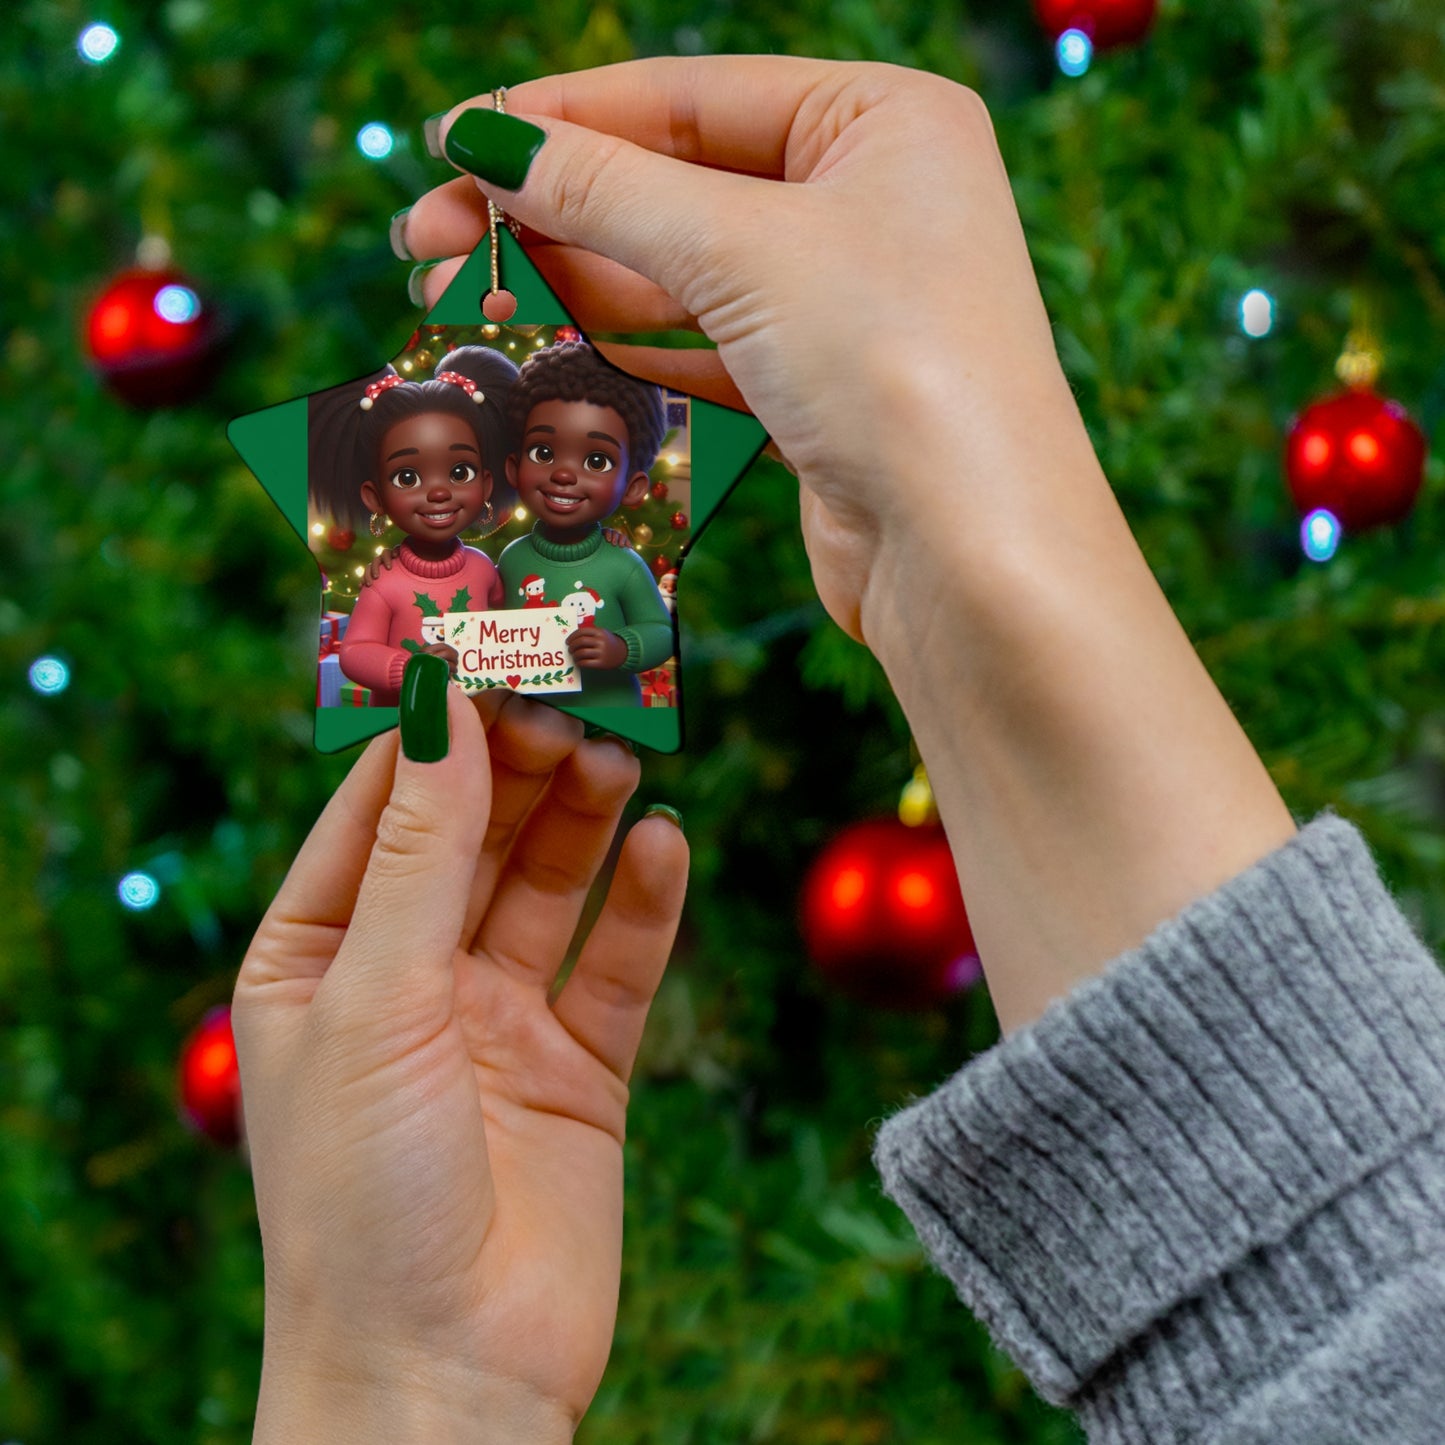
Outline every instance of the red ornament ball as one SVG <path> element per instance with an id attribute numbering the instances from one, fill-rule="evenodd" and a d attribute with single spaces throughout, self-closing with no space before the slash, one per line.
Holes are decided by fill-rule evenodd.
<path id="1" fill-rule="evenodd" d="M 231 1026 L 229 1006 L 220 1006 L 208 1012 L 183 1045 L 179 1065 L 179 1096 L 184 1118 L 196 1129 L 217 1143 L 227 1147 L 234 1147 L 240 1140 L 240 1078 Z"/>
<path id="2" fill-rule="evenodd" d="M 908 826 L 893 818 L 879 818 L 850 825 L 822 850 L 805 877 L 800 902 L 801 926 L 810 959 L 835 988 L 861 1002 L 879 1007 L 909 1010 L 937 1006 L 981 977 L 981 968 L 945 833 L 940 825 Z"/>
<path id="3" fill-rule="evenodd" d="M 146 408 L 184 402 L 199 394 L 211 380 L 216 366 L 218 329 L 212 311 L 186 277 L 172 270 L 133 269 L 120 275 L 98 296 L 86 319 L 86 351 L 111 390 L 131 404 Z"/>
<path id="4" fill-rule="evenodd" d="M 664 554 L 660 553 L 652 559 L 651 566 L 655 575 L 659 577 L 669 570 L 673 570 L 675 564 Z"/>
<path id="5" fill-rule="evenodd" d="M 327 537 L 328 544 L 334 551 L 345 552 L 350 550 L 355 542 L 355 533 L 352 529 L 336 527 L 330 530 Z"/>
<path id="6" fill-rule="evenodd" d="M 1387 400 L 1368 388 L 1355 388 L 1311 404 L 1294 420 L 1286 440 L 1285 467 L 1290 493 L 1302 518 L 1319 508 L 1327 509 L 1348 533 L 1401 521 L 1410 511 L 1423 481 L 1426 452 L 1426 438 L 1399 402 Z"/>
<path id="7" fill-rule="evenodd" d="M 686 514 L 679 510 L 673 514 L 670 520 L 670 524 L 673 530 L 681 531 L 687 529 L 689 525 L 689 520 Z"/>
<path id="8" fill-rule="evenodd" d="M 583 339 L 580 331 L 577 327 L 570 325 L 561 325 L 556 328 L 554 335 L 554 342 L 579 342 Z"/>
<path id="9" fill-rule="evenodd" d="M 1056 40 L 1068 30 L 1077 29 L 1087 35 L 1096 51 L 1134 44 L 1143 39 L 1152 27 L 1157 11 L 1157 0 L 1035 0 L 1035 10 L 1041 24 L 1050 37 Z"/>
<path id="10" fill-rule="evenodd" d="M 651 496 L 655 499 L 660 501 L 667 499 L 669 493 L 668 484 L 664 481 L 659 480 L 652 483 L 650 490 Z"/>

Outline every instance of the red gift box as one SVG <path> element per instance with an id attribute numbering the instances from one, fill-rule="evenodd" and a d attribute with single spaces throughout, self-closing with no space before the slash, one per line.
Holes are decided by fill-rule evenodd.
<path id="1" fill-rule="evenodd" d="M 646 707 L 672 707 L 676 705 L 676 688 L 672 669 L 665 667 L 658 667 L 639 674 L 643 703 Z"/>
<path id="2" fill-rule="evenodd" d="M 364 707 L 370 705 L 371 689 L 353 682 L 343 682 L 340 688 L 340 706 Z"/>

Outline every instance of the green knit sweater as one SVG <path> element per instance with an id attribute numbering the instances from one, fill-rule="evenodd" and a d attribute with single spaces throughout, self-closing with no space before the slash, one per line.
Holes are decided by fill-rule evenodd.
<path id="1" fill-rule="evenodd" d="M 498 564 L 509 608 L 525 606 L 524 579 L 541 578 L 545 585 L 542 595 L 548 606 L 557 606 L 569 595 L 590 590 L 599 600 L 593 625 L 616 634 L 627 646 L 627 657 L 618 669 L 579 668 L 583 688 L 578 701 L 587 705 L 641 706 L 641 692 L 634 674 L 659 665 L 674 654 L 673 622 L 646 564 L 633 550 L 607 545 L 599 525 L 581 543 L 561 544 L 548 540 L 537 523 L 530 535 L 515 540 L 503 551 Z"/>

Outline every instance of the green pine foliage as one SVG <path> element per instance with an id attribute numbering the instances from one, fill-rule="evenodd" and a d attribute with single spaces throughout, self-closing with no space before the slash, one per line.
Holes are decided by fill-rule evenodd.
<path id="1" fill-rule="evenodd" d="M 1300 818 L 1328 804 L 1364 825 L 1402 903 L 1433 947 L 1445 942 L 1445 642 L 1438 459 L 1410 520 L 1346 542 L 1328 565 L 1305 563 L 1280 470 L 1281 435 L 1295 409 L 1328 391 L 1344 334 L 1367 308 L 1387 354 L 1381 385 L 1431 430 L 1445 404 L 1438 340 L 1445 320 L 1445 66 L 1438 10 L 1429 0 L 1168 0 L 1150 42 L 1066 81 L 1021 0 L 557 3 L 264 6 L 235 0 L 117 1 L 105 11 L 122 44 L 101 67 L 77 58 L 82 6 L 18 0 L 0 46 L 6 164 L 0 176 L 0 490 L 10 543 L 0 578 L 0 1300 L 0 1436 L 33 1445 L 238 1445 L 249 1438 L 262 1328 L 261 1257 L 245 1164 L 192 1136 L 175 1116 L 175 1061 L 182 1037 L 229 992 L 250 932 L 348 759 L 312 752 L 316 569 L 224 440 L 227 419 L 361 374 L 400 352 L 418 321 L 385 240 L 386 217 L 450 173 L 421 148 L 421 118 L 501 82 L 640 55 L 758 50 L 921 64 L 977 87 L 990 102 L 1065 365 L 1113 485 L 1162 587 Z M 638 1067 L 628 1147 L 627 1252 L 616 1351 L 582 1439 L 592 1445 L 1076 1442 L 1074 1423 L 1039 1403 L 933 1271 L 867 1161 L 872 1126 L 997 1037 L 982 993 L 922 1016 L 880 1014 L 837 997 L 808 967 L 791 918 L 806 863 L 843 822 L 891 808 L 912 764 L 907 728 L 875 663 L 824 619 L 809 583 L 791 477 L 760 460 L 689 559 L 682 582 L 687 751 L 646 761 L 642 797 L 679 806 L 696 849 L 690 913 Z M 79 332 L 87 305 L 147 234 L 160 234 L 229 326 L 225 367 L 199 401 L 144 413 L 117 401 L 86 367 Z M 1234 318 L 1251 285 L 1278 298 L 1276 332 L 1250 342 Z M 161 902 L 137 915 L 118 906 L 116 881 L 135 867 L 161 880 Z M 74 669 L 69 690 L 46 698 L 26 687 L 26 667 L 48 653 Z M 352 138 L 374 119 L 397 132 L 391 157 L 367 161 Z"/>

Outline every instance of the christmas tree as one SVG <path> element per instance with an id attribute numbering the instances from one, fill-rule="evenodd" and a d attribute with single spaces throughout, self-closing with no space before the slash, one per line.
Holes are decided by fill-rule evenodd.
<path id="1" fill-rule="evenodd" d="M 1095 51 L 1085 30 L 1051 36 L 1021 0 L 691 8 L 661 0 L 543 6 L 265 7 L 233 0 L 171 0 L 163 6 L 114 5 L 101 25 L 71 5 L 17 6 L 0 57 L 8 155 L 0 210 L 7 562 L 0 574 L 1 821 L 0 1436 L 33 1445 L 236 1445 L 250 1438 L 263 1328 L 260 1245 L 245 1162 L 186 1128 L 175 1103 L 180 1044 L 230 992 L 248 937 L 349 758 L 313 752 L 317 570 L 225 440 L 228 419 L 365 373 L 404 352 L 420 320 L 386 240 L 386 217 L 453 173 L 423 150 L 420 120 L 492 85 L 649 54 L 778 51 L 927 67 L 976 88 L 989 103 L 1068 375 L 1111 482 L 1157 578 L 1298 818 L 1332 805 L 1365 830 L 1402 905 L 1432 948 L 1445 943 L 1445 595 L 1439 579 L 1439 459 L 1405 519 L 1362 532 L 1302 531 L 1282 465 L 1291 418 L 1332 390 L 1348 339 L 1379 352 L 1378 392 L 1401 403 L 1429 438 L 1444 403 L 1445 225 L 1442 32 L 1428 0 L 1166 0 L 1144 39 Z M 932 1270 L 867 1160 L 874 1122 L 938 1083 L 998 1036 L 982 989 L 920 1014 L 879 1011 L 843 997 L 809 966 L 794 918 L 807 865 L 845 824 L 891 810 L 914 764 L 907 727 L 871 657 L 827 622 L 809 583 L 792 478 L 760 459 L 686 561 L 681 661 L 689 731 L 683 755 L 646 758 L 639 800 L 678 806 L 695 849 L 689 913 L 634 1076 L 622 1307 L 609 1374 L 578 1438 L 593 1445 L 1074 1442 L 1075 1423 L 1040 1403 Z M 643 556 L 676 558 L 677 505 L 657 488 L 622 520 Z M 158 279 L 143 300 L 107 291 L 138 263 Z M 147 305 L 173 330 L 133 330 Z"/>

